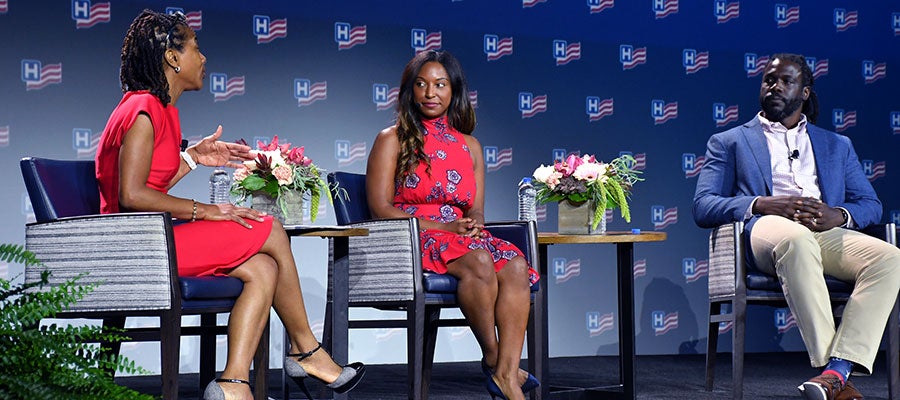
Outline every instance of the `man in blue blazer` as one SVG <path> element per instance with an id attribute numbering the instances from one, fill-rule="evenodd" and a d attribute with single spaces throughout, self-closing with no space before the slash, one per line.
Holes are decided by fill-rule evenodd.
<path id="1" fill-rule="evenodd" d="M 700 227 L 710 228 L 736 221 L 745 221 L 744 237 L 750 266 L 778 277 L 807 349 L 813 367 L 824 367 L 822 373 L 798 386 L 803 398 L 811 400 L 858 399 L 863 398 L 848 380 L 851 371 L 870 374 L 887 319 L 900 289 L 900 250 L 885 242 L 853 230 L 881 221 L 882 206 L 863 171 L 851 142 L 847 137 L 814 126 L 818 111 L 812 72 L 801 55 L 777 54 L 772 57 L 764 72 L 760 92 L 761 113 L 743 125 L 714 135 L 708 140 L 706 158 L 698 179 L 693 206 L 694 220 Z M 840 325 L 836 330 L 824 277 L 824 273 L 855 284 L 854 290 L 844 310 Z"/>

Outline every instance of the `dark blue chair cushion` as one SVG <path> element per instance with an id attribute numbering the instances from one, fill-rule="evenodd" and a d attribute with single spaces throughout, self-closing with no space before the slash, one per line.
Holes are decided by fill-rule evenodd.
<path id="1" fill-rule="evenodd" d="M 327 175 L 328 184 L 336 188 L 332 190 L 334 197 L 334 204 L 336 220 L 339 225 L 346 225 L 361 221 L 370 220 L 371 216 L 367 202 L 365 175 L 345 172 L 332 172 Z"/>
<path id="2" fill-rule="evenodd" d="M 423 288 L 426 293 L 436 293 L 455 294 L 457 290 L 458 280 L 454 277 L 448 274 L 424 273 L 423 278 Z M 535 292 L 539 289 L 539 285 L 536 284 L 531 286 L 531 291 Z"/>
<path id="3" fill-rule="evenodd" d="M 748 291 L 753 290 L 758 294 L 761 292 L 774 292 L 775 295 L 783 297 L 782 289 L 777 277 L 754 271 L 748 271 L 746 282 Z M 853 285 L 830 276 L 826 275 L 826 284 L 831 294 L 847 294 L 851 293 L 853 289 Z"/>
<path id="4" fill-rule="evenodd" d="M 242 293 L 243 284 L 241 280 L 231 277 L 206 276 L 202 277 L 180 277 L 179 281 L 183 300 L 221 299 L 226 298 L 236 298 Z"/>
<path id="5" fill-rule="evenodd" d="M 20 165 L 27 191 L 30 197 L 35 216 L 37 222 L 46 222 L 65 217 L 98 214 L 100 209 L 99 191 L 95 175 L 95 164 L 93 160 L 56 160 L 28 157 L 20 160 Z"/>

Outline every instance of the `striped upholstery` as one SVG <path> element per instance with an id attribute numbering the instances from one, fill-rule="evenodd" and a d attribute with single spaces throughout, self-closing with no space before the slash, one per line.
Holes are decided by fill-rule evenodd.
<path id="1" fill-rule="evenodd" d="M 352 224 L 356 227 L 369 229 L 369 235 L 350 238 L 350 283 L 349 302 L 360 302 L 411 301 L 415 298 L 416 272 L 421 273 L 421 258 L 418 237 L 417 219 L 404 219 L 371 221 Z"/>
<path id="2" fill-rule="evenodd" d="M 736 264 L 735 243 L 743 229 L 743 223 L 739 222 L 731 224 L 726 224 L 713 229 L 709 238 L 709 273 L 708 278 L 709 298 L 713 299 L 735 295 L 735 270 Z"/>
<path id="3" fill-rule="evenodd" d="M 44 268 L 51 270 L 50 285 L 54 286 L 81 274 L 86 274 L 78 281 L 83 284 L 94 283 L 99 284 L 81 300 L 71 305 L 69 311 L 93 312 L 100 311 L 164 310 L 172 308 L 169 248 L 166 231 L 166 213 L 133 213 L 92 217 L 80 217 L 66 218 L 52 222 L 29 224 L 26 228 L 26 249 L 33 253 L 45 264 L 26 268 L 26 282 L 38 281 Z"/>

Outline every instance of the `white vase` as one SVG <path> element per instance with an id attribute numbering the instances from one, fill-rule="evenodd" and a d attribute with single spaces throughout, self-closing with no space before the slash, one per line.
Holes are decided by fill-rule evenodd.
<path id="1" fill-rule="evenodd" d="M 264 212 L 279 220 L 284 225 L 293 225 L 302 224 L 304 215 L 303 208 L 303 193 L 298 191 L 290 191 L 284 192 L 281 196 L 284 202 L 284 209 L 278 203 L 278 199 L 274 198 L 263 192 L 257 191 L 252 194 L 251 207 L 256 210 Z"/>
<path id="2" fill-rule="evenodd" d="M 606 222 L 605 213 L 601 213 L 601 217 L 596 229 L 592 229 L 594 212 L 594 201 L 588 201 L 580 203 L 573 203 L 565 200 L 558 203 L 558 233 L 563 234 L 596 235 L 602 235 L 606 233 Z"/>

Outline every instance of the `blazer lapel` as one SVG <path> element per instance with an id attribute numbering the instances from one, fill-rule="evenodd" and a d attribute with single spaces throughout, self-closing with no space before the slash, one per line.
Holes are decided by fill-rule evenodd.
<path id="1" fill-rule="evenodd" d="M 768 148 L 761 124 L 757 118 L 754 118 L 742 127 L 744 138 L 748 143 L 750 151 L 756 162 L 759 172 L 763 178 L 765 186 L 765 194 L 771 195 L 773 186 L 772 179 L 771 160 Z"/>
<path id="2" fill-rule="evenodd" d="M 826 135 L 823 134 L 818 127 L 808 124 L 807 129 L 815 159 L 817 174 L 819 188 L 822 196 L 821 200 L 829 204 L 838 204 L 832 201 L 843 201 L 843 199 L 832 199 L 827 189 L 834 187 L 835 172 L 840 170 L 838 165 L 834 165 L 833 157 L 830 157 L 833 151 L 829 143 L 826 139 Z"/>

